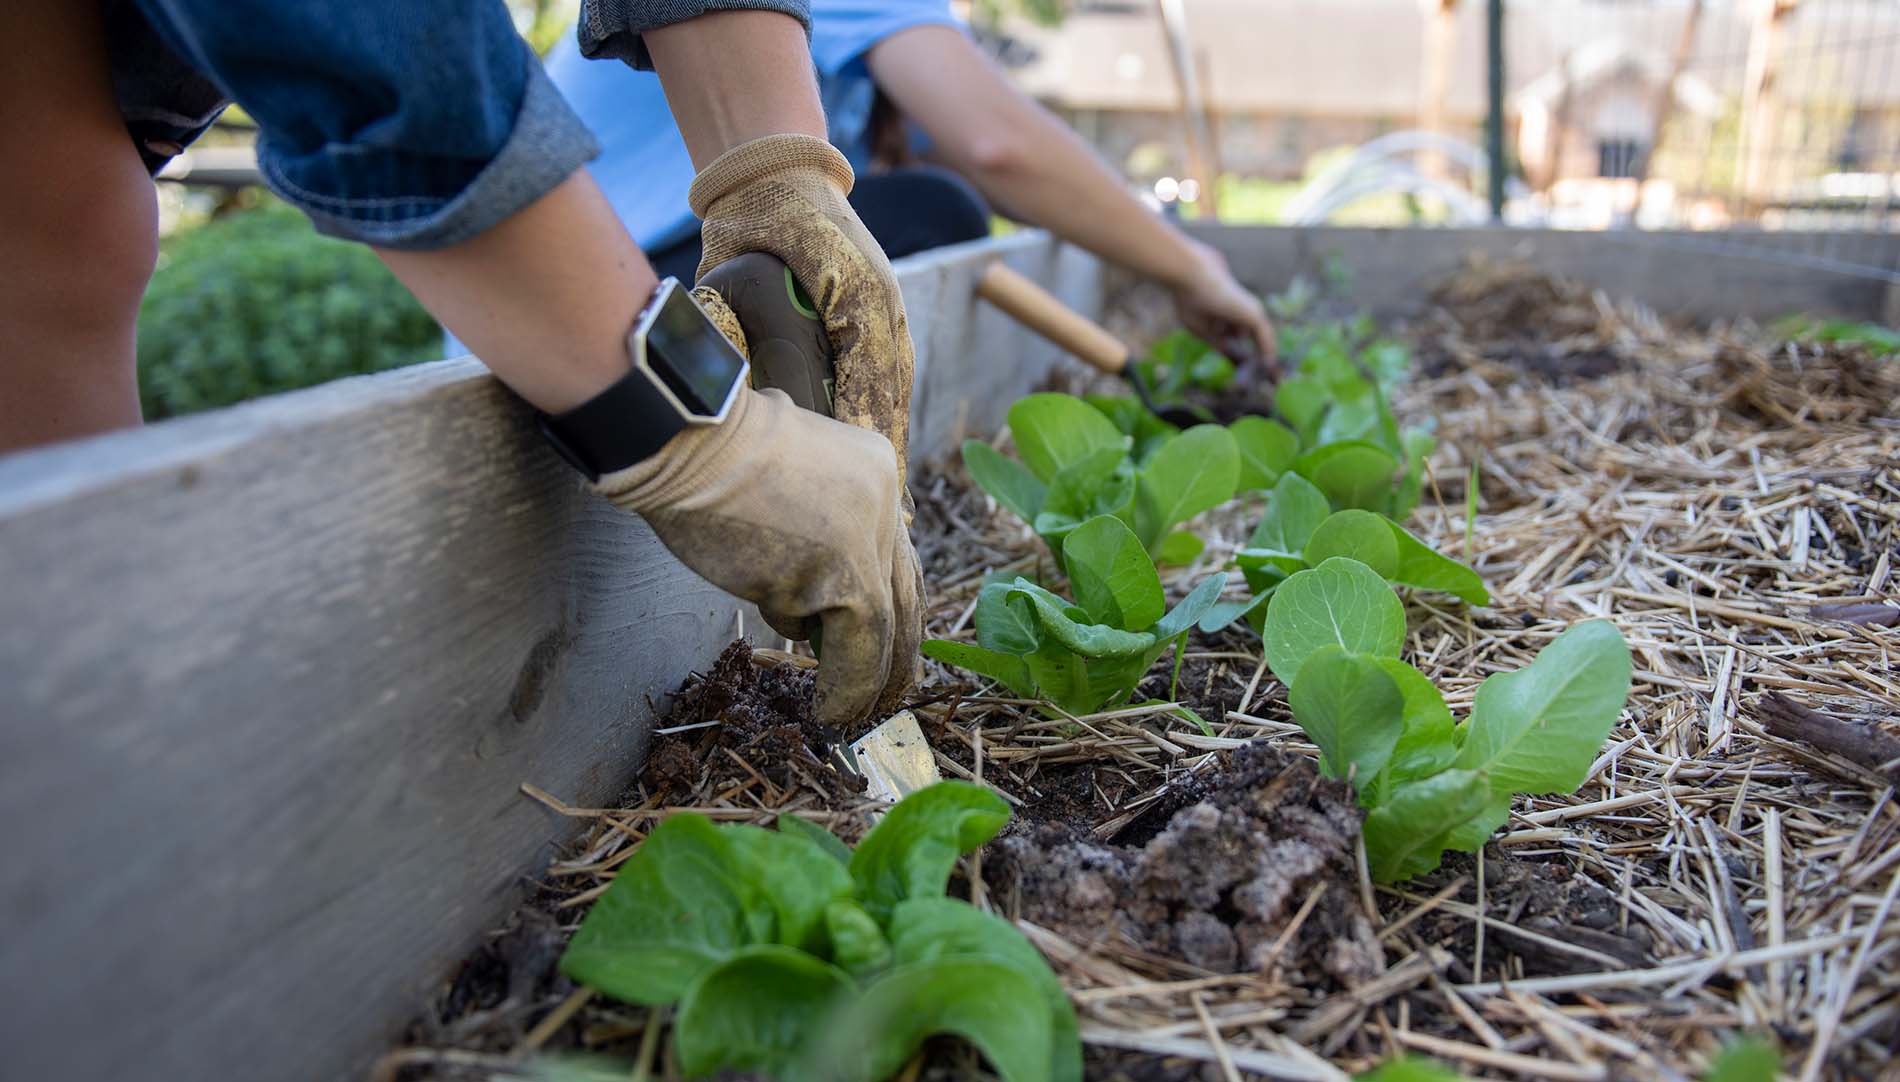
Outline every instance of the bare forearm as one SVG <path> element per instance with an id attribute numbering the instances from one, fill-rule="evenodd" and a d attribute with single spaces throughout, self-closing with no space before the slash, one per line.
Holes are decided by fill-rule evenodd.
<path id="1" fill-rule="evenodd" d="M 946 163 L 970 179 L 992 203 L 1024 223 L 1048 230 L 1112 263 L 1175 287 L 1186 282 L 1198 268 L 1192 241 L 1142 204 L 1075 134 L 1032 102 L 1028 106 L 1040 115 L 1025 119 L 1024 143 L 1035 151 L 991 163 L 956 160 L 954 153 L 943 153 Z"/>
<path id="2" fill-rule="evenodd" d="M 709 14 L 644 34 L 646 44 L 696 168 L 701 169 L 726 150 L 751 139 L 773 134 L 792 133 L 825 137 L 826 125 L 803 27 L 790 16 L 764 11 L 734 11 Z"/>
<path id="3" fill-rule="evenodd" d="M 432 251 L 377 250 L 382 259 L 431 313 L 518 394 L 543 411 L 560 412 L 586 401 L 628 372 L 625 338 L 636 314 L 657 285 L 655 274 L 589 175 L 582 170 L 515 215 L 469 241 Z"/>
<path id="4" fill-rule="evenodd" d="M 1107 260 L 1176 287 L 1196 273 L 1198 260 L 1193 242 L 1149 210 L 1124 187 L 1121 179 L 1058 119 L 1014 87 L 974 45 L 953 28 L 932 26 L 903 31 L 881 42 L 869 54 L 869 65 L 881 89 L 932 138 L 937 157 L 973 182 L 994 205 L 1023 222 L 1045 228 Z"/>

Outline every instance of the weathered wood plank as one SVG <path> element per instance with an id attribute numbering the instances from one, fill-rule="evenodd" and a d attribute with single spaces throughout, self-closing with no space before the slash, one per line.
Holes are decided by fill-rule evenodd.
<path id="1" fill-rule="evenodd" d="M 740 607 L 675 563 L 641 523 L 596 499 L 539 443 L 522 409 L 473 362 L 462 359 L 357 380 L 0 461 L 0 891 L 0 976 L 13 991 L 0 1018 L 6 1077 L 90 1080 L 237 1077 L 263 1081 L 357 1076 L 480 934 L 508 911 L 570 828 L 516 793 L 525 780 L 584 804 L 610 800 L 632 779 L 656 703 L 732 636 Z M 1053 351 L 971 305 L 972 268 L 1000 254 L 1089 311 L 1100 304 L 1095 264 L 1025 235 L 899 265 L 920 357 L 916 458 L 949 449 L 961 421 L 983 431 L 1053 363 Z"/>
<path id="2" fill-rule="evenodd" d="M 1336 258 L 1353 274 L 1353 297 L 1379 317 L 1407 317 L 1423 311 L 1430 291 L 1455 273 L 1472 252 L 1496 259 L 1521 258 L 1543 269 L 1604 288 L 1613 295 L 1639 298 L 1663 314 L 1704 320 L 1750 318 L 1763 321 L 1798 312 L 1866 319 L 1884 319 L 1889 281 L 1847 271 L 1848 264 L 1900 268 L 1900 234 L 1601 232 L 1499 229 L 1262 228 L 1195 226 L 1190 231 L 1224 251 L 1240 280 L 1259 291 L 1278 291 L 1297 273 L 1315 274 L 1327 259 Z"/>

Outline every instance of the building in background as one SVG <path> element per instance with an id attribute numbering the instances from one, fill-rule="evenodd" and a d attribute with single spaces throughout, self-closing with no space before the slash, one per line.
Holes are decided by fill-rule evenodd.
<path id="1" fill-rule="evenodd" d="M 1735 220 L 1864 211 L 1876 200 L 1884 216 L 1900 166 L 1900 3 L 1883 0 L 1508 0 L 1506 24 L 1507 147 L 1536 212 L 1559 224 L 1599 225 L 1640 213 L 1657 224 L 1716 225 Z M 1208 171 L 1267 181 L 1293 181 L 1310 174 L 1316 156 L 1397 130 L 1426 126 L 1478 145 L 1487 109 L 1484 0 L 1184 0 L 1188 38 L 1216 149 Z M 1161 14 L 1154 0 L 1080 0 L 1058 26 L 1005 22 L 1016 77 L 1140 182 L 1181 174 L 1188 165 L 1177 83 Z"/>

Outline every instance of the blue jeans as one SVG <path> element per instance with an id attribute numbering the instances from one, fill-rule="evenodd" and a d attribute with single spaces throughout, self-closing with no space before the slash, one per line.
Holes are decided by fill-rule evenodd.
<path id="1" fill-rule="evenodd" d="M 321 232 L 388 248 L 431 249 L 467 240 L 526 206 L 558 184 L 598 152 L 590 134 L 546 79 L 538 60 L 516 32 L 502 0 L 371 0 L 365 3 L 312 3 L 295 0 L 105 0 L 115 94 L 147 167 L 155 169 L 210 125 L 226 98 L 235 100 L 257 121 L 259 166 L 271 190 L 306 213 Z"/>

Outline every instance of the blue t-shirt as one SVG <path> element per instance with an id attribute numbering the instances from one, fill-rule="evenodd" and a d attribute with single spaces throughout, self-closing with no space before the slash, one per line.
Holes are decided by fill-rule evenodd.
<path id="1" fill-rule="evenodd" d="M 692 234 L 698 227 L 687 200 L 695 170 L 676 127 L 657 76 L 615 61 L 583 59 L 571 36 L 549 55 L 546 67 L 553 81 L 600 142 L 603 151 L 588 167 L 632 236 L 645 251 L 658 251 Z M 958 25 L 945 0 L 813 0 L 811 49 L 819 75 L 830 140 L 861 171 L 869 160 L 868 125 L 876 89 L 863 59 L 870 47 L 891 34 L 920 25 Z"/>

